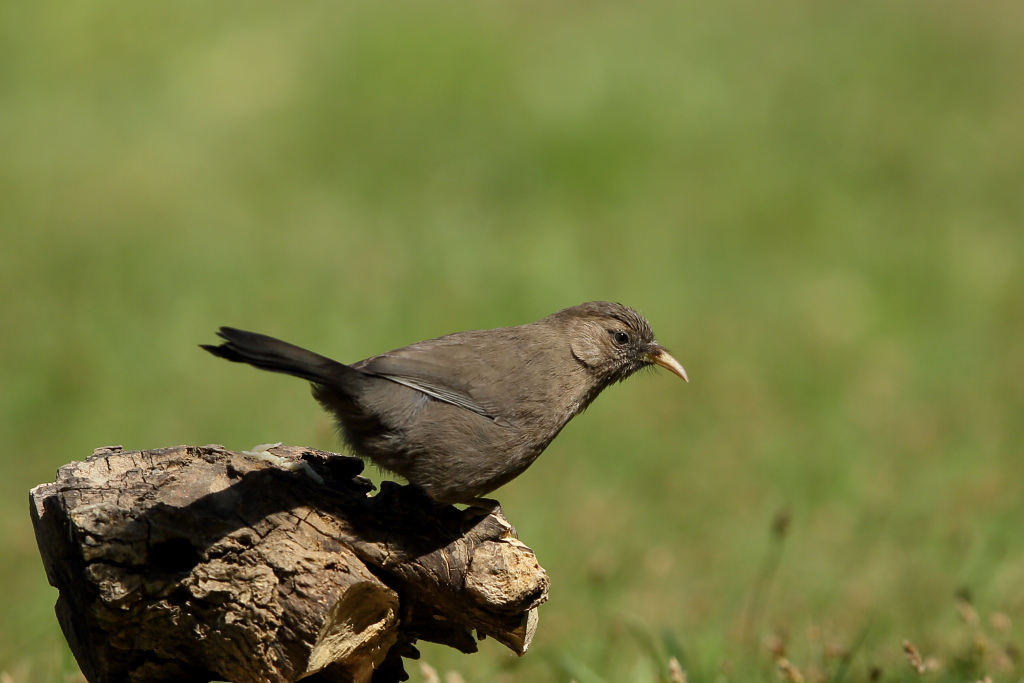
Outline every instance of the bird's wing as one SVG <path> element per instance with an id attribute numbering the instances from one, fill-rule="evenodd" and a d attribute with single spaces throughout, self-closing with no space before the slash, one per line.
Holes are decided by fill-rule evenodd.
<path id="1" fill-rule="evenodd" d="M 434 340 L 409 346 L 361 361 L 351 366 L 365 373 L 379 376 L 414 389 L 441 401 L 466 409 L 490 419 L 498 419 L 497 409 L 487 407 L 480 397 L 474 395 L 473 386 L 479 387 L 479 373 L 474 370 L 481 366 L 479 354 L 470 346 L 451 341 Z"/>

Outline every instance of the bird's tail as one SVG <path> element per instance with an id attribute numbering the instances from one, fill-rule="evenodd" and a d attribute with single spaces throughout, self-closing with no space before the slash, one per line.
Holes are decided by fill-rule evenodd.
<path id="1" fill-rule="evenodd" d="M 366 378 L 365 374 L 349 366 L 294 345 L 266 335 L 228 327 L 221 327 L 217 334 L 226 341 L 218 346 L 201 344 L 202 348 L 216 356 L 235 362 L 242 362 L 264 370 L 286 374 L 305 379 L 313 383 L 338 388 L 347 387 L 352 390 Z"/>

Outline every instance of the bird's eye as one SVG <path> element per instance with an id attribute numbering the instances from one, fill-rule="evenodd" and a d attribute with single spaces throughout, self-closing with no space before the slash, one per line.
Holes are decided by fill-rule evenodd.
<path id="1" fill-rule="evenodd" d="M 625 332 L 621 331 L 610 331 L 611 336 L 616 343 L 620 345 L 625 345 L 629 343 L 630 339 L 629 335 Z"/>

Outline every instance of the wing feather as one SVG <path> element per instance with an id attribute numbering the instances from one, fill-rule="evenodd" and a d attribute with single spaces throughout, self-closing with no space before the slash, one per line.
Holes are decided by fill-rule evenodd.
<path id="1" fill-rule="evenodd" d="M 478 353 L 469 346 L 452 341 L 446 342 L 444 338 L 416 344 L 370 358 L 352 365 L 363 372 L 381 377 L 421 392 L 436 399 L 465 409 L 491 419 L 497 419 L 496 411 L 488 409 L 474 396 L 470 385 L 464 381 L 453 377 L 454 373 L 472 382 L 475 373 L 465 371 L 482 362 Z M 456 368 L 463 371 L 458 373 L 453 372 Z"/>

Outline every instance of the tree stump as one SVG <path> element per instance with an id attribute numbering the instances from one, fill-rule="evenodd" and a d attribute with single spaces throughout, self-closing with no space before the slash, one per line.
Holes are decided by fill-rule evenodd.
<path id="1" fill-rule="evenodd" d="M 289 683 L 301 679 L 317 683 L 407 680 L 402 657 L 417 658 L 416 641 L 440 642 L 467 653 L 476 651 L 476 636 L 490 636 L 520 655 L 527 650 L 537 624 L 537 607 L 547 599 L 548 579 L 531 550 L 520 541 L 497 505 L 491 510 L 437 506 L 415 488 L 388 483 L 373 497 L 360 459 L 291 445 L 269 449 L 273 455 L 312 470 L 291 472 L 252 455 L 213 445 L 125 452 L 119 447 L 98 449 L 89 459 L 60 467 L 56 482 L 35 487 L 30 496 L 35 533 L 49 582 L 60 591 L 55 612 L 85 677 L 92 683 L 204 683 L 215 679 L 243 683 Z"/>

